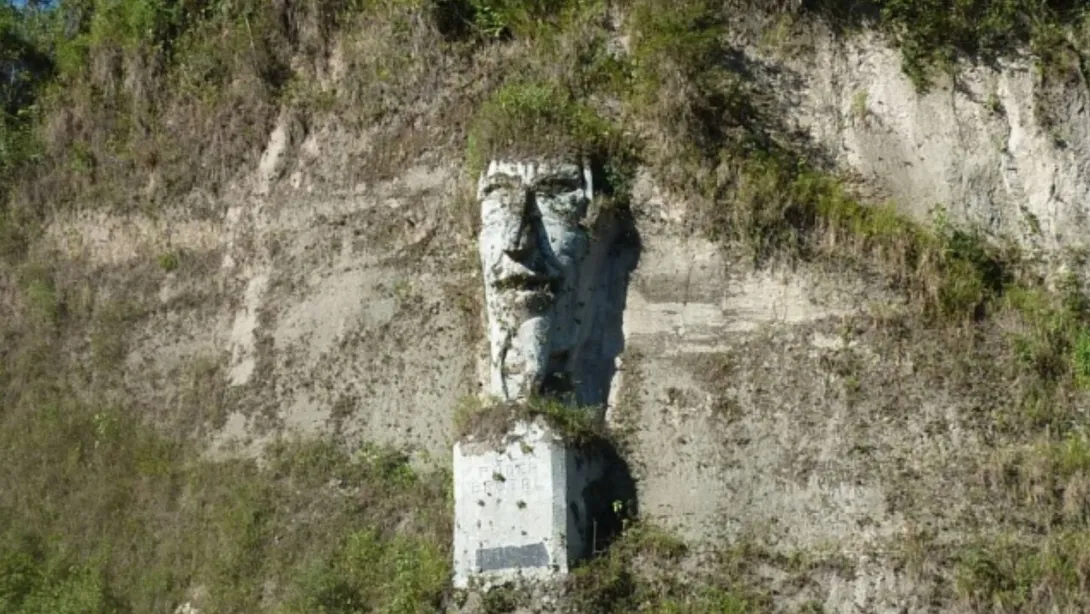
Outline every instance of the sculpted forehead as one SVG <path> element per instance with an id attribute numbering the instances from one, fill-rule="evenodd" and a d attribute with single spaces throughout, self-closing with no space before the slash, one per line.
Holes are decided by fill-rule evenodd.
<path id="1" fill-rule="evenodd" d="M 479 196 L 483 197 L 492 190 L 498 188 L 520 188 L 551 193 L 585 190 L 587 198 L 591 198 L 591 178 L 589 169 L 574 163 L 556 163 L 493 161 L 481 178 L 479 185 Z"/>

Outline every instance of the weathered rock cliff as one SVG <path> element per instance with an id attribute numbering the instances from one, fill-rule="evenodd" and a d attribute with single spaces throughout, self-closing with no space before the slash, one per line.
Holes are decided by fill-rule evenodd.
<path id="1" fill-rule="evenodd" d="M 772 589 L 776 609 L 791 612 L 808 602 L 836 612 L 920 612 L 971 609 L 976 603 L 956 591 L 951 562 L 970 544 L 1019 529 L 1023 512 L 1002 506 L 992 478 L 1008 447 L 1035 441 L 1036 431 L 1013 436 L 995 425 L 1023 385 L 1010 337 L 1025 325 L 1003 318 L 961 327 L 924 327 L 904 294 L 863 262 L 762 263 L 693 229 L 695 197 L 656 179 L 659 168 L 641 167 L 630 199 L 640 250 L 623 303 L 624 346 L 610 393 L 609 423 L 624 436 L 638 483 L 640 512 L 707 552 L 744 542 L 760 548 L 747 573 L 753 582 Z M 154 412 L 155 421 L 206 443 L 209 455 L 258 454 L 262 443 L 290 431 L 412 447 L 422 467 L 449 464 L 455 406 L 487 385 L 488 372 L 472 176 L 461 153 L 440 138 L 442 112 L 406 111 L 406 121 L 358 131 L 331 116 L 300 124 L 293 110 L 283 111 L 257 164 L 239 169 L 216 197 L 195 188 L 180 204 L 153 213 L 66 209 L 51 216 L 31 253 L 53 258 L 99 302 L 131 305 L 114 371 L 116 395 L 129 395 Z M 786 52 L 743 37 L 735 49 L 751 83 L 769 96 L 782 125 L 798 129 L 819 164 L 855 177 L 857 192 L 923 221 L 941 204 L 959 226 L 977 226 L 1048 257 L 1086 247 L 1090 232 L 1090 90 L 1082 73 L 1060 85 L 1042 79 L 1029 59 L 1008 60 L 997 67 L 969 66 L 922 94 L 901 71 L 899 55 L 881 36 L 870 32 L 835 36 L 814 28 L 802 51 Z M 445 110 L 467 85 L 439 80 L 421 104 Z M 382 172 L 355 172 L 394 150 L 404 152 Z M 328 59 L 329 88 L 334 90 L 343 50 Z M 75 349 L 94 352 L 93 341 L 72 340 Z M 1062 400 L 1081 409 L 1081 395 Z"/>

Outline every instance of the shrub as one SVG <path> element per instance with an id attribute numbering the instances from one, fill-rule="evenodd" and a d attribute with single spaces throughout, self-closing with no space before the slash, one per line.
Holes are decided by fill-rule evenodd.
<path id="1" fill-rule="evenodd" d="M 936 67 L 950 69 L 959 55 L 991 60 L 1032 42 L 1038 53 L 1045 54 L 1063 39 L 1050 35 L 1056 27 L 1077 23 L 1082 13 L 1081 3 L 1064 0 L 885 0 L 881 5 L 882 24 L 896 36 L 902 49 L 904 70 L 919 88 L 926 88 Z"/>
<path id="2" fill-rule="evenodd" d="M 6 2 L 0 6 L 0 245 L 4 244 L 5 235 L 21 229 L 13 225 L 13 217 L 4 214 L 8 208 L 8 191 L 12 188 L 15 178 L 39 153 L 39 146 L 32 128 L 40 115 L 37 100 L 42 88 L 52 76 L 54 65 L 36 37 L 36 31 L 30 16 Z"/>
<path id="3" fill-rule="evenodd" d="M 381 612 L 393 614 L 417 614 L 440 611 L 440 600 L 447 588 L 450 569 L 448 552 L 429 541 L 400 536 L 383 539 L 376 530 L 364 530 L 350 534 L 329 559 L 313 565 L 303 577 L 291 610 L 302 613 L 355 614 L 361 612 Z"/>
<path id="4" fill-rule="evenodd" d="M 67 565 L 56 557 L 50 558 L 44 552 L 44 546 L 27 540 L 27 536 L 21 537 L 7 534 L 4 545 L 0 545 L 0 611 L 12 614 L 104 614 L 118 612 L 117 604 L 113 602 L 98 571 L 85 567 Z"/>
<path id="5" fill-rule="evenodd" d="M 1053 533 L 1036 545 L 1019 543 L 1012 537 L 1006 536 L 969 546 L 959 556 L 956 573 L 956 587 L 959 597 L 971 607 L 1003 612 L 1028 611 L 1083 611 L 1090 606 L 1090 584 L 1086 581 L 1090 576 L 1090 535 L 1083 531 Z"/>

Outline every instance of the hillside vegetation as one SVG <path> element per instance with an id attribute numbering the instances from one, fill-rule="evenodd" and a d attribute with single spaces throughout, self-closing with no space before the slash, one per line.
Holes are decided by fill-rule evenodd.
<path id="1" fill-rule="evenodd" d="M 693 227 L 761 262 L 815 261 L 842 270 L 866 268 L 909 299 L 908 326 L 943 328 L 959 349 L 1000 343 L 1012 360 L 1009 404 L 982 412 L 996 443 L 984 487 L 1003 521 L 998 533 L 962 548 L 921 553 L 955 580 L 958 603 L 980 611 L 1082 611 L 1090 607 L 1090 442 L 1081 426 L 1090 376 L 1090 299 L 1077 276 L 1048 286 L 1017 249 L 949 224 L 939 209 L 931 226 L 904 219 L 890 206 L 860 203 L 834 173 L 809 157 L 767 104 L 767 94 L 729 59 L 728 32 L 746 15 L 761 28 L 803 38 L 815 27 L 841 33 L 877 28 L 901 49 L 905 71 L 923 89 L 965 60 L 988 62 L 1005 55 L 1032 52 L 1043 77 L 1062 83 L 1075 71 L 1087 74 L 1090 8 L 1077 0 L 926 0 L 765 2 L 726 0 L 63 0 L 0 6 L 0 511 L 0 613 L 170 612 L 192 598 L 210 612 L 436 612 L 456 601 L 449 587 L 450 475 L 413 471 L 403 454 L 373 447 L 347 451 L 333 442 L 287 441 L 268 448 L 262 460 L 210 460 L 182 425 L 157 423 L 158 408 L 140 407 L 116 378 L 128 327 L 148 313 L 140 299 L 156 292 L 138 280 L 94 278 L 91 271 L 35 248 L 43 227 L 56 212 L 101 209 L 155 213 L 179 206 L 194 189 L 216 194 L 258 157 L 278 116 L 390 128 L 384 159 L 362 161 L 359 172 L 381 175 L 425 146 L 397 141 L 397 126 L 415 116 L 440 124 L 447 139 L 432 145 L 475 170 L 493 156 L 585 152 L 603 165 L 616 206 L 625 206 L 637 166 L 697 203 Z M 724 552 L 707 577 L 684 583 L 669 570 L 685 548 L 653 528 L 637 523 L 617 546 L 572 577 L 571 608 L 581 612 L 749 612 L 770 608 L 770 596 L 746 573 L 746 565 L 770 554 L 745 549 Z M 187 412 L 201 416 L 231 402 L 196 366 Z M 507 612 L 522 596 L 496 592 L 484 607 Z M 183 266 L 166 253 L 149 271 Z M 327 75 L 331 56 L 342 64 L 337 80 Z M 98 292 L 108 281 L 124 292 Z"/>

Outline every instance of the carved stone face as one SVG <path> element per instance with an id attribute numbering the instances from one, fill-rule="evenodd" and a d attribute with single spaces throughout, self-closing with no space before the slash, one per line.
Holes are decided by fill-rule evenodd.
<path id="1" fill-rule="evenodd" d="M 589 169 L 570 163 L 525 163 L 493 161 L 480 179 L 478 189 L 482 220 L 479 248 L 483 270 L 490 341 L 490 394 L 509 400 L 543 392 L 550 379 L 564 380 L 579 338 L 580 280 L 584 275 L 591 240 L 585 223 L 593 193 Z"/>

